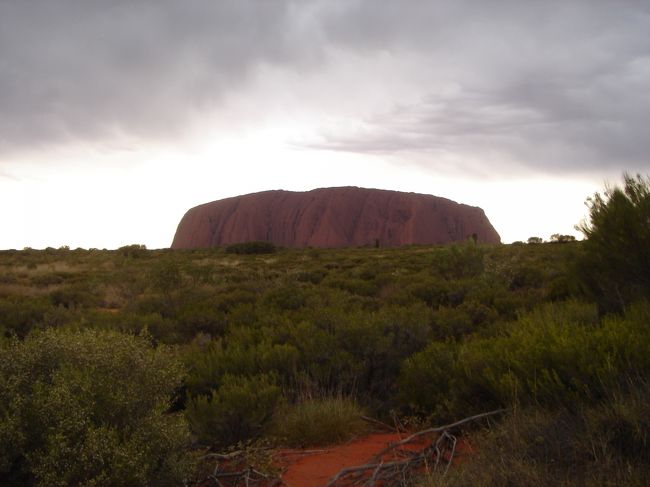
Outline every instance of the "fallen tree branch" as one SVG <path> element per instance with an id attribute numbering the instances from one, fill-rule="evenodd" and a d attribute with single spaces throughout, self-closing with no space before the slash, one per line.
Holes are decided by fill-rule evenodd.
<path id="1" fill-rule="evenodd" d="M 508 410 L 505 409 L 499 409 L 471 416 L 447 425 L 422 430 L 412 434 L 406 438 L 397 442 L 391 444 L 386 448 L 377 454 L 374 457 L 379 457 L 398 447 L 412 442 L 416 439 L 429 434 L 440 433 L 453 429 L 467 423 L 491 416 L 498 415 Z"/>
<path id="2" fill-rule="evenodd" d="M 326 453 L 331 450 L 327 449 L 314 449 L 310 450 L 281 450 L 279 453 L 286 456 L 293 455 L 310 455 L 317 454 Z"/>
<path id="3" fill-rule="evenodd" d="M 224 460 L 230 460 L 245 453 L 241 450 L 239 450 L 227 454 L 217 453 L 209 453 L 204 455 L 199 458 L 199 460 L 211 459 L 212 458 Z"/>
<path id="4" fill-rule="evenodd" d="M 374 418 L 363 415 L 360 418 L 367 422 L 374 424 L 381 427 L 382 428 L 392 432 L 399 432 L 399 429 L 395 427 L 381 421 Z"/>
<path id="5" fill-rule="evenodd" d="M 250 461 L 249 455 L 252 451 L 261 452 L 268 451 L 268 448 L 260 448 L 253 450 L 239 450 L 228 453 L 208 453 L 199 458 L 204 461 L 216 460 L 212 473 L 202 480 L 194 484 L 203 486 L 210 485 L 214 485 L 217 487 L 270 487 L 279 485 L 281 481 L 279 477 L 258 470 Z"/>
<path id="6" fill-rule="evenodd" d="M 414 433 L 402 440 L 391 444 L 373 457 L 369 463 L 362 465 L 344 468 L 331 478 L 326 487 L 343 486 L 351 487 L 356 486 L 370 487 L 379 483 L 384 486 L 404 485 L 411 476 L 422 469 L 431 470 L 428 463 L 429 459 L 434 460 L 433 470 L 438 469 L 442 460 L 445 464 L 445 468 L 441 475 L 446 475 L 455 456 L 457 443 L 457 438 L 448 431 L 465 424 L 505 412 L 505 408 L 496 410 L 471 416 L 447 425 L 427 429 Z M 438 434 L 437 438 L 426 446 L 415 452 L 404 450 L 404 446 L 427 435 Z M 389 452 L 395 457 L 407 457 L 401 460 L 385 461 L 385 457 Z"/>

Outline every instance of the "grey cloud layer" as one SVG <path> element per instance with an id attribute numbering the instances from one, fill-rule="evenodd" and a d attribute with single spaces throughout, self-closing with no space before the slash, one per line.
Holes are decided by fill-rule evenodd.
<path id="1" fill-rule="evenodd" d="M 174 135 L 194 115 L 217 109 L 224 95 L 246 89 L 246 79 L 259 64 L 271 64 L 289 72 L 317 71 L 337 61 L 337 52 L 371 59 L 383 53 L 416 60 L 411 70 L 403 73 L 404 78 L 418 80 L 418 102 L 391 99 L 394 108 L 363 119 L 363 132 L 328 131 L 313 147 L 368 153 L 429 153 L 433 162 L 439 153 L 476 156 L 488 151 L 507 163 L 552 170 L 604 168 L 648 169 L 650 146 L 650 9 L 645 2 L 599 0 L 543 2 L 501 1 L 383 1 L 373 0 L 319 1 L 263 0 L 102 2 L 75 0 L 27 1 L 0 1 L 0 152 L 71 140 L 95 140 L 126 132 L 144 138 Z M 377 72 L 376 84 L 382 85 L 382 72 Z"/>
<path id="2" fill-rule="evenodd" d="M 406 49 L 419 52 L 423 63 L 430 68 L 431 91 L 424 90 L 419 102 L 403 105 L 365 120 L 364 128 L 355 134 L 328 132 L 313 146 L 335 150 L 375 153 L 417 152 L 430 154 L 430 164 L 434 165 L 438 155 L 474 156 L 489 153 L 503 161 L 503 166 L 518 164 L 531 168 L 554 171 L 623 168 L 631 170 L 650 170 L 650 134 L 650 9 L 639 2 L 572 2 L 454 2 L 446 9 L 437 3 L 419 2 L 399 15 L 393 7 L 373 12 L 373 21 L 360 32 L 351 33 L 356 19 L 349 17 L 336 25 L 342 40 L 365 45 L 366 49 Z M 358 4 L 357 20 L 372 7 L 371 1 Z M 454 90 L 440 90 L 446 85 Z M 404 31 L 409 25 L 416 30 Z"/>
<path id="3" fill-rule="evenodd" d="M 251 67 L 260 62 L 300 64 L 301 49 L 286 45 L 291 30 L 300 27 L 290 24 L 291 3 L 280 1 L 275 2 L 230 0 L 216 1 L 84 1 L 80 0 L 10 1 L 0 2 L 0 148 L 8 149 L 71 138 L 105 137 L 120 131 L 144 136 L 171 133 L 183 126 L 191 113 L 213 106 L 223 94 L 237 87 Z"/>

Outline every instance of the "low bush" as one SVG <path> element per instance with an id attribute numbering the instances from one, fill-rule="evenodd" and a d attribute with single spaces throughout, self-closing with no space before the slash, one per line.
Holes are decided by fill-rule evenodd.
<path id="1" fill-rule="evenodd" d="M 296 274 L 296 280 L 299 282 L 308 282 L 317 285 L 324 279 L 327 274 L 327 271 L 323 269 L 311 269 L 307 270 L 301 271 Z"/>
<path id="2" fill-rule="evenodd" d="M 280 409 L 275 416 L 271 430 L 273 436 L 277 437 L 280 442 L 292 447 L 309 446 L 322 446 L 347 440 L 360 435 L 368 431 L 368 425 L 363 419 L 364 411 L 353 399 L 342 397 L 330 397 L 319 399 L 307 399 L 295 404 L 286 406 Z"/>
<path id="3" fill-rule="evenodd" d="M 264 295 L 262 299 L 262 303 L 272 308 L 283 310 L 297 310 L 306 304 L 307 294 L 303 288 L 293 283 L 290 283 L 269 289 Z"/>
<path id="4" fill-rule="evenodd" d="M 432 273 L 447 278 L 456 278 L 456 279 L 479 276 L 484 270 L 485 266 L 485 247 L 471 243 L 456 244 L 436 249 L 432 256 Z"/>
<path id="5" fill-rule="evenodd" d="M 576 408 L 581 404 L 594 403 L 631 377 L 642 377 L 650 371 L 650 304 L 643 302 L 631 307 L 624 317 L 610 316 L 599 322 L 595 305 L 570 301 L 544 305 L 522 315 L 516 322 L 504 327 L 496 334 L 475 337 L 461 342 L 433 342 L 424 350 L 407 359 L 403 364 L 400 381 L 403 400 L 417 411 L 429 411 L 450 420 L 456 415 L 470 414 L 477 402 L 486 408 L 516 404 Z"/>
<path id="6" fill-rule="evenodd" d="M 328 277 L 323 281 L 326 285 L 337 289 L 341 289 L 357 295 L 370 297 L 376 295 L 378 291 L 378 285 L 373 281 L 369 281 L 362 279 L 356 278 Z"/>
<path id="7" fill-rule="evenodd" d="M 232 445 L 252 438 L 260 434 L 268 423 L 281 400 L 281 392 L 273 376 L 264 374 L 249 377 L 226 374 L 221 379 L 219 387 L 209 394 L 192 397 L 187 404 L 186 415 L 194 432 L 202 444 L 222 447 Z"/>
<path id="8" fill-rule="evenodd" d="M 64 282 L 68 276 L 64 273 L 47 273 L 33 276 L 30 281 L 32 285 L 39 287 L 45 287 L 52 286 L 60 284 Z"/>
<path id="9" fill-rule="evenodd" d="M 88 308 L 98 306 L 101 302 L 101 298 L 97 293 L 96 289 L 91 286 L 82 284 L 75 284 L 67 286 L 61 287 L 51 292 L 49 296 L 51 301 L 54 306 L 61 306 L 65 308 L 72 309 L 83 307 Z"/>
<path id="10" fill-rule="evenodd" d="M 600 486 L 604 485 L 631 486 L 646 485 L 650 469 L 650 422 L 650 390 L 646 384 L 641 386 L 632 394 L 613 394 L 601 403 L 572 411 L 561 408 L 553 411 L 536 408 L 515 411 L 502 422 L 485 431 L 472 435 L 473 454 L 450 470 L 445 477 L 433 476 L 421 482 L 417 487 L 487 487 L 516 485 L 524 487 L 587 486 Z"/>
<path id="11" fill-rule="evenodd" d="M 225 248 L 225 253 L 236 254 L 269 254 L 274 253 L 278 250 L 273 243 L 265 241 L 252 241 L 246 242 L 236 243 L 229 245 Z"/>
<path id="12" fill-rule="evenodd" d="M 117 253 L 122 256 L 128 258 L 141 258 L 147 255 L 147 249 L 145 245 L 141 244 L 132 244 L 130 245 L 123 246 L 117 249 Z"/>
<path id="13" fill-rule="evenodd" d="M 7 333 L 16 335 L 21 338 L 25 336 L 33 329 L 38 327 L 42 327 L 48 313 L 53 311 L 53 307 L 47 298 L 42 296 L 34 297 L 23 296 L 18 295 L 0 298 L 0 318 Z"/>

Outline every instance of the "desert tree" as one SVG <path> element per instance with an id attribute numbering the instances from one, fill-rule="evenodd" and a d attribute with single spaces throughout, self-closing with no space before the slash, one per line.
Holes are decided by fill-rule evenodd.
<path id="1" fill-rule="evenodd" d="M 639 175 L 634 176 L 624 174 L 624 187 L 607 187 L 603 194 L 597 193 L 585 202 L 589 210 L 589 218 L 575 227 L 585 235 L 584 253 L 579 262 L 579 272 L 587 290 L 595 295 L 603 311 L 623 310 L 631 301 L 650 296 L 650 178 Z"/>

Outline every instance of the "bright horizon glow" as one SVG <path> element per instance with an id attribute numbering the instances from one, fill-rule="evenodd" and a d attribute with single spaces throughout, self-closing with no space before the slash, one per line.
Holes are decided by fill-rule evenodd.
<path id="1" fill-rule="evenodd" d="M 547 240 L 554 233 L 579 235 L 574 228 L 586 215 L 584 200 L 603 185 L 563 178 L 507 179 L 463 179 L 453 174 L 436 175 L 416 165 L 388 163 L 379 156 L 360 155 L 343 152 L 296 148 L 279 137 L 277 131 L 262 132 L 235 139 L 199 144 L 190 142 L 178 147 L 132 149 L 90 154 L 85 151 L 78 155 L 69 154 L 67 166 L 27 165 L 15 172 L 15 179 L 5 180 L 0 202 L 3 208 L 10 208 L 4 226 L 15 231 L 0 235 L 0 247 L 20 249 L 68 246 L 72 248 L 115 248 L 134 243 L 144 244 L 149 248 L 166 248 L 171 244 L 177 225 L 184 213 L 192 207 L 219 199 L 273 189 L 307 191 L 320 187 L 354 186 L 429 194 L 482 208 L 505 244 L 537 235 Z M 31 188 L 30 194 L 23 192 L 26 185 Z M 262 165 L 251 161 L 266 161 Z"/>

